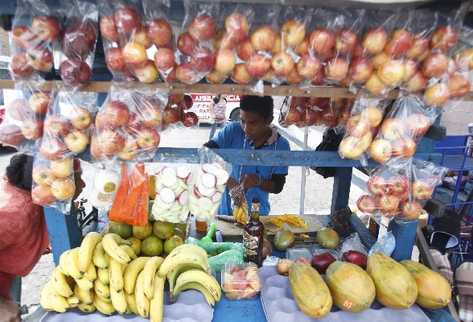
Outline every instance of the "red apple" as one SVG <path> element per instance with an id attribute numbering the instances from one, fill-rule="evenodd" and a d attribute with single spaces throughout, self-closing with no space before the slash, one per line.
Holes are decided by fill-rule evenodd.
<path id="1" fill-rule="evenodd" d="M 444 83 L 439 83 L 432 85 L 427 88 L 424 93 L 424 101 L 427 105 L 432 106 L 436 106 L 440 107 L 444 105 L 449 99 L 450 95 L 448 85 Z"/>
<path id="2" fill-rule="evenodd" d="M 105 59 L 107 67 L 112 71 L 123 71 L 123 70 L 125 66 L 125 62 L 124 57 L 123 57 L 121 48 L 109 48 L 105 53 Z"/>
<path id="3" fill-rule="evenodd" d="M 363 153 L 368 149 L 372 141 L 373 136 L 372 136 L 371 132 L 366 132 L 361 138 L 350 136 L 345 137 L 341 142 L 339 148 L 339 152 L 342 157 L 349 159 L 356 159 L 360 158 Z"/>
<path id="4" fill-rule="evenodd" d="M 419 137 L 424 135 L 430 127 L 432 122 L 431 121 L 428 117 L 421 113 L 414 113 L 407 117 L 406 121 L 407 125 L 407 127 L 411 135 L 415 137 Z"/>
<path id="5" fill-rule="evenodd" d="M 255 51 L 264 51 L 271 52 L 276 41 L 277 36 L 271 26 L 266 25 L 258 27 L 251 35 L 250 40 L 252 45 Z"/>
<path id="6" fill-rule="evenodd" d="M 0 127 L 0 142 L 3 144 L 12 146 L 16 146 L 22 143 L 25 139 L 25 138 L 22 133 L 20 128 L 18 126 L 10 124 L 1 124 Z"/>
<path id="7" fill-rule="evenodd" d="M 116 131 L 109 129 L 104 129 L 98 133 L 97 137 L 97 141 L 100 145 L 100 149 L 102 153 L 106 156 L 112 156 L 118 153 L 123 149 L 125 141 L 123 137 Z"/>
<path id="8" fill-rule="evenodd" d="M 128 124 L 130 117 L 130 113 L 127 105 L 121 101 L 115 100 L 109 100 L 102 109 L 97 115 L 96 120 L 96 127 L 100 129 L 105 128 L 116 129 L 116 128 L 125 126 Z"/>
<path id="9" fill-rule="evenodd" d="M 137 143 L 140 149 L 147 150 L 153 149 L 159 147 L 160 137 L 156 129 L 152 128 L 144 127 L 146 128 L 139 129 L 136 134 L 135 136 L 136 136 Z"/>
<path id="10" fill-rule="evenodd" d="M 243 15 L 236 12 L 229 15 L 225 20 L 225 28 L 226 32 L 234 37 L 236 42 L 239 42 L 245 39 L 248 35 L 250 27 L 247 18 Z"/>
<path id="11" fill-rule="evenodd" d="M 322 66 L 321 62 L 317 58 L 313 57 L 308 54 L 304 55 L 304 57 L 303 55 L 297 64 L 297 71 L 299 75 L 308 80 L 312 80 L 317 74 L 317 72 L 321 70 Z"/>
<path id="12" fill-rule="evenodd" d="M 370 195 L 364 195 L 359 198 L 357 202 L 357 206 L 359 210 L 365 213 L 374 213 L 378 208 L 377 203 L 377 199 L 374 197 Z"/>
<path id="13" fill-rule="evenodd" d="M 389 185 L 383 177 L 376 175 L 374 175 L 369 178 L 367 185 L 370 192 L 375 195 L 383 195 L 387 193 L 388 193 L 388 189 Z"/>
<path id="14" fill-rule="evenodd" d="M 323 60 L 325 60 L 332 57 L 334 53 L 334 49 L 336 44 L 336 38 L 334 34 L 330 31 L 326 29 L 316 29 L 310 34 L 309 39 L 309 48 L 312 52 Z"/>
<path id="15" fill-rule="evenodd" d="M 375 139 L 371 144 L 370 146 L 369 153 L 372 158 L 379 163 L 383 164 L 387 162 L 391 158 L 392 154 L 392 148 L 391 144 L 388 140 L 382 139 Z"/>
<path id="16" fill-rule="evenodd" d="M 281 28 L 282 40 L 285 46 L 292 48 L 296 48 L 300 44 L 303 42 L 306 34 L 306 29 L 304 23 L 301 22 L 295 19 L 289 19 L 283 24 Z"/>
<path id="17" fill-rule="evenodd" d="M 158 71 L 153 61 L 151 60 L 147 60 L 143 65 L 139 65 L 133 68 L 133 73 L 134 75 L 140 82 L 145 83 L 153 83 L 158 77 Z"/>
<path id="18" fill-rule="evenodd" d="M 417 220 L 420 216 L 422 214 L 423 210 L 422 206 L 417 202 L 415 201 L 411 201 L 413 202 L 407 202 L 402 205 L 401 210 L 401 218 L 405 220 Z"/>
<path id="19" fill-rule="evenodd" d="M 325 74 L 324 69 L 320 69 L 316 74 L 314 78 L 312 79 L 311 83 L 314 85 L 322 85 L 325 79 Z"/>
<path id="20" fill-rule="evenodd" d="M 33 68 L 29 63 L 26 53 L 22 52 L 20 52 L 12 56 L 9 67 L 13 75 L 20 77 L 26 77 L 30 76 L 33 72 Z"/>
<path id="21" fill-rule="evenodd" d="M 448 87 L 450 95 L 450 97 L 460 97 L 466 95 L 470 90 L 471 85 L 470 84 L 469 80 L 461 74 L 457 73 L 455 74 L 450 76 L 448 80 Z"/>
<path id="22" fill-rule="evenodd" d="M 409 49 L 413 46 L 414 42 L 414 36 L 408 31 L 404 29 L 396 29 L 393 33 L 391 38 L 385 46 L 384 51 L 390 56 L 396 58 L 400 57 L 406 54 Z"/>
<path id="23" fill-rule="evenodd" d="M 434 187 L 427 182 L 421 180 L 417 180 L 413 182 L 412 189 L 412 193 L 414 198 L 418 200 L 427 200 L 432 198 Z"/>
<path id="24" fill-rule="evenodd" d="M 95 45 L 97 38 L 97 31 L 94 23 L 89 19 L 84 19 L 86 20 L 76 22 L 71 24 L 65 29 L 62 40 L 62 48 L 65 55 L 69 58 L 76 58 L 85 59 L 93 49 Z"/>
<path id="25" fill-rule="evenodd" d="M 74 196 L 75 190 L 75 185 L 73 180 L 69 178 L 65 178 L 67 179 L 55 179 L 51 185 L 51 192 L 54 197 L 58 200 L 62 201 L 70 199 Z"/>
<path id="26" fill-rule="evenodd" d="M 295 48 L 295 52 L 301 57 L 308 54 L 309 52 L 309 43 L 307 37 Z"/>
<path id="27" fill-rule="evenodd" d="M 272 61 L 272 68 L 276 76 L 287 77 L 294 68 L 295 66 L 294 62 L 290 55 L 284 52 L 281 52 L 273 56 Z"/>
<path id="28" fill-rule="evenodd" d="M 167 71 L 173 68 L 175 61 L 174 51 L 172 49 L 168 48 L 158 48 L 155 54 L 155 64 L 158 69 L 163 71 Z"/>
<path id="29" fill-rule="evenodd" d="M 67 153 L 67 149 L 64 143 L 61 141 L 55 138 L 49 137 L 43 137 L 40 148 L 40 152 L 43 157 L 49 160 L 58 160 L 64 158 L 65 154 Z"/>
<path id="30" fill-rule="evenodd" d="M 129 41 L 124 47 L 122 52 L 124 60 L 126 64 L 141 64 L 147 61 L 148 57 L 147 59 L 146 49 L 143 45 L 135 41 Z"/>
<path id="31" fill-rule="evenodd" d="M 299 84 L 303 82 L 304 80 L 304 79 L 297 71 L 297 69 L 293 69 L 289 74 L 286 79 L 288 83 L 288 84 L 293 85 Z"/>
<path id="32" fill-rule="evenodd" d="M 170 124 L 178 123 L 181 119 L 180 114 L 181 114 L 179 110 L 177 108 L 169 107 L 169 106 L 164 109 L 164 117 L 163 119 L 165 124 L 169 125 Z"/>
<path id="33" fill-rule="evenodd" d="M 381 53 L 384 49 L 388 40 L 388 36 L 384 28 L 380 27 L 378 28 L 372 29 L 367 32 L 364 37 L 362 44 L 363 47 L 369 54 L 374 55 Z"/>
<path id="34" fill-rule="evenodd" d="M 118 33 L 115 24 L 114 17 L 112 16 L 102 16 L 100 20 L 100 31 L 102 36 L 106 39 L 110 41 L 117 42 L 118 40 Z"/>
<path id="35" fill-rule="evenodd" d="M 214 70 L 207 75 L 206 76 L 206 80 L 211 84 L 220 84 L 222 83 L 226 80 L 227 76 L 227 75 L 221 73 Z"/>
<path id="36" fill-rule="evenodd" d="M 444 52 L 446 52 L 455 46 L 458 40 L 459 36 L 458 31 L 451 26 L 443 26 L 438 28 L 434 33 L 431 40 L 431 45 L 433 49 L 438 49 Z"/>
<path id="37" fill-rule="evenodd" d="M 33 182 L 39 185 L 50 185 L 54 179 L 55 178 L 48 166 L 44 165 L 36 165 L 33 167 L 32 174 Z"/>
<path id="38" fill-rule="evenodd" d="M 347 122 L 346 129 L 347 133 L 352 136 L 356 137 L 360 137 L 362 136 L 369 131 L 370 131 L 370 125 L 367 119 L 362 119 L 360 115 L 356 115 L 351 117 L 350 117 Z"/>
<path id="39" fill-rule="evenodd" d="M 413 43 L 411 47 L 406 53 L 406 57 L 410 59 L 415 59 L 420 61 L 429 51 L 429 44 L 430 40 L 420 35 L 419 35 L 417 36 L 416 36 Z"/>
<path id="40" fill-rule="evenodd" d="M 196 47 L 198 43 L 188 32 L 186 32 L 181 34 L 178 38 L 177 45 L 178 49 L 180 50 L 182 54 L 190 56 Z"/>
<path id="41" fill-rule="evenodd" d="M 157 127 L 162 125 L 163 121 L 163 114 L 158 106 L 154 106 L 150 105 L 151 106 L 147 106 L 144 108 L 140 108 L 140 118 L 142 121 L 144 126 L 149 127 Z"/>
<path id="42" fill-rule="evenodd" d="M 402 158 L 409 158 L 413 156 L 415 154 L 416 150 L 416 144 L 414 140 L 408 137 L 404 137 L 404 138 L 399 139 L 392 142 L 392 152 L 393 156 L 398 156 Z"/>
<path id="43" fill-rule="evenodd" d="M 232 75 L 232 79 L 235 83 L 240 84 L 247 84 L 251 82 L 252 78 L 247 69 L 245 64 L 241 63 L 243 64 L 237 64 L 234 69 Z"/>
<path id="44" fill-rule="evenodd" d="M 377 70 L 377 75 L 382 82 L 386 85 L 391 87 L 395 87 L 401 84 L 404 78 L 405 72 L 405 66 L 403 60 L 394 60 L 390 59 Z"/>
<path id="45" fill-rule="evenodd" d="M 198 116 L 193 112 L 185 112 L 183 118 L 183 124 L 185 127 L 189 127 L 196 126 L 198 123 Z"/>
<path id="46" fill-rule="evenodd" d="M 138 153 L 139 148 L 136 139 L 129 136 L 126 141 L 124 147 L 120 153 L 118 153 L 118 157 L 123 160 L 128 161 L 135 159 Z"/>
<path id="47" fill-rule="evenodd" d="M 157 18 L 148 23 L 147 30 L 147 34 L 153 43 L 158 47 L 164 47 L 169 46 L 172 40 L 173 33 L 172 28 L 166 19 L 161 18 Z"/>
<path id="48" fill-rule="evenodd" d="M 81 107 L 74 107 L 70 112 L 69 118 L 71 123 L 73 127 L 79 130 L 83 130 L 88 128 L 91 125 L 92 121 L 92 116 L 89 111 L 85 108 Z"/>
<path id="49" fill-rule="evenodd" d="M 17 26 L 12 28 L 11 32 L 12 40 L 13 44 L 18 47 L 24 49 L 26 49 L 30 47 L 35 47 L 35 45 L 39 42 L 36 38 L 36 35 L 33 33 L 31 31 L 27 26 Z"/>
<path id="50" fill-rule="evenodd" d="M 64 141 L 66 145 L 67 148 L 72 152 L 77 154 L 83 152 L 86 148 L 89 143 L 89 139 L 88 135 L 83 132 L 78 130 L 74 130 L 65 136 Z"/>
<path id="51" fill-rule="evenodd" d="M 50 103 L 51 103 L 51 97 L 47 94 L 43 92 L 34 92 L 29 99 L 29 105 L 33 112 L 37 113 L 38 114 L 46 114 L 47 111 Z"/>
<path id="52" fill-rule="evenodd" d="M 222 37 L 219 44 L 214 47 L 217 49 L 231 49 L 231 50 L 235 49 L 238 45 L 239 43 L 236 37 L 232 34 L 225 33 Z"/>
<path id="53" fill-rule="evenodd" d="M 365 84 L 366 89 L 372 94 L 376 96 L 380 95 L 387 90 L 386 86 L 374 72 L 370 77 Z"/>
<path id="54" fill-rule="evenodd" d="M 364 50 L 361 44 L 358 42 L 353 50 L 352 54 L 352 58 L 360 58 L 364 56 Z"/>
<path id="55" fill-rule="evenodd" d="M 270 70 L 271 66 L 271 59 L 264 55 L 260 54 L 255 54 L 251 56 L 251 57 L 246 63 L 246 67 L 248 71 L 249 74 L 254 78 L 260 78 L 262 77 Z"/>
<path id="56" fill-rule="evenodd" d="M 214 66 L 216 61 L 216 57 L 214 53 L 209 49 L 205 47 L 196 47 L 191 56 L 191 60 L 190 62 L 196 71 L 207 72 L 211 70 Z M 219 53 L 220 55 L 220 50 Z M 217 58 L 218 60 L 218 55 Z"/>
<path id="57" fill-rule="evenodd" d="M 138 30 L 142 28 L 141 22 L 141 18 L 139 13 L 137 9 L 133 6 L 123 6 L 115 11 L 114 16 L 114 20 L 117 30 L 119 34 L 124 34 L 129 35 Z"/>
<path id="58" fill-rule="evenodd" d="M 186 110 L 191 109 L 194 103 L 191 95 L 185 94 L 183 97 L 182 101 L 183 105 L 183 109 Z"/>
<path id="59" fill-rule="evenodd" d="M 360 57 L 361 58 L 356 58 L 352 60 L 350 68 L 349 73 L 350 78 L 356 83 L 362 84 L 366 82 L 369 78 L 371 75 L 373 71 L 373 66 L 372 61 L 366 58 Z"/>
<path id="60" fill-rule="evenodd" d="M 60 74 L 62 79 L 66 85 L 74 86 L 87 83 L 90 78 L 92 73 L 91 69 L 87 63 L 79 59 L 70 59 L 62 62 L 60 66 Z"/>
<path id="61" fill-rule="evenodd" d="M 46 48 L 41 48 L 39 47 L 32 50 L 28 51 L 27 56 L 28 63 L 34 69 L 38 71 L 44 72 L 48 72 L 52 69 L 53 65 L 53 56 L 50 50 Z"/>
<path id="62" fill-rule="evenodd" d="M 382 212 L 386 215 L 392 215 L 396 214 L 399 210 L 400 200 L 397 196 L 391 195 L 382 195 L 379 199 L 378 203 L 380 211 Z"/>
<path id="63" fill-rule="evenodd" d="M 255 51 L 252 44 L 249 40 L 247 40 L 243 42 L 237 47 L 237 53 L 239 58 L 245 61 L 248 61 L 255 52 Z"/>
<path id="64" fill-rule="evenodd" d="M 418 68 L 418 64 L 414 60 L 406 59 L 404 62 L 405 67 L 405 71 L 403 79 L 403 82 L 408 82 L 417 72 Z"/>
<path id="65" fill-rule="evenodd" d="M 47 16 L 38 16 L 33 18 L 31 26 L 31 30 L 40 38 L 44 41 L 49 42 L 56 40 L 59 35 L 60 31 L 60 27 L 59 23 L 55 17 Z"/>
<path id="66" fill-rule="evenodd" d="M 29 140 L 35 140 L 40 139 L 43 133 L 43 122 L 38 120 L 25 120 L 21 125 L 21 132 L 24 137 Z"/>
<path id="67" fill-rule="evenodd" d="M 424 75 L 428 78 L 436 77 L 440 77 L 448 71 L 449 61 L 447 56 L 441 53 L 433 53 L 426 58 L 423 63 L 422 67 L 422 71 Z"/>
<path id="68" fill-rule="evenodd" d="M 473 68 L 473 48 L 466 48 L 468 49 L 464 49 L 458 53 L 455 57 L 455 60 L 456 64 L 461 71 L 465 71 L 472 70 Z"/>
<path id="69" fill-rule="evenodd" d="M 200 77 L 196 72 L 191 64 L 181 64 L 183 65 L 178 65 L 176 69 L 176 76 L 179 81 L 185 84 L 193 84 L 199 81 Z"/>
<path id="70" fill-rule="evenodd" d="M 383 121 L 381 128 L 381 132 L 384 138 L 390 141 L 392 141 L 400 139 L 405 137 L 406 135 L 406 126 L 400 119 L 392 118 L 388 118 Z"/>
<path id="71" fill-rule="evenodd" d="M 216 34 L 216 24 L 213 18 L 206 14 L 202 14 L 194 18 L 189 27 L 189 33 L 195 40 L 199 41 L 203 41 L 212 39 Z"/>
<path id="72" fill-rule="evenodd" d="M 427 81 L 426 79 L 421 72 L 416 72 L 418 73 L 414 74 L 406 84 L 406 87 L 408 91 L 412 92 L 416 92 L 421 91 L 425 89 L 427 85 Z"/>
<path id="73" fill-rule="evenodd" d="M 71 124 L 66 120 L 59 116 L 53 115 L 51 115 L 46 118 L 46 120 L 44 124 L 45 131 L 49 134 L 57 136 L 63 136 L 67 134 L 71 129 Z"/>
<path id="74" fill-rule="evenodd" d="M 133 33 L 130 38 L 130 41 L 138 43 L 142 45 L 147 49 L 151 47 L 152 43 L 151 39 L 148 37 L 147 30 L 146 28 L 142 27 L 142 28 L 135 31 Z"/>
<path id="75" fill-rule="evenodd" d="M 381 122 L 383 118 L 383 111 L 377 107 L 371 105 L 362 110 L 361 115 L 361 119 L 366 120 L 367 120 L 371 128 L 375 128 L 378 127 Z"/>
<path id="76" fill-rule="evenodd" d="M 55 202 L 56 198 L 52 195 L 51 189 L 49 185 L 37 185 L 32 189 L 31 194 L 33 203 L 34 203 L 41 206 L 49 205 Z"/>
<path id="77" fill-rule="evenodd" d="M 393 194 L 399 197 L 405 195 L 405 194 L 408 190 L 409 182 L 408 178 L 404 175 L 398 175 L 389 179 L 389 184 L 392 194 Z"/>
<path id="78" fill-rule="evenodd" d="M 325 74 L 328 80 L 337 81 L 339 82 L 346 78 L 349 68 L 349 62 L 342 58 L 338 58 L 338 57 L 330 60 L 325 67 Z"/>
<path id="79" fill-rule="evenodd" d="M 356 33 L 351 30 L 347 29 L 341 29 L 337 34 L 336 42 L 335 47 L 337 53 L 344 55 L 352 54 L 352 53 L 355 48 L 357 44 L 358 40 Z"/>
<path id="80" fill-rule="evenodd" d="M 384 52 L 378 54 L 372 58 L 372 62 L 375 69 L 379 69 L 380 68 L 386 63 L 390 60 L 390 57 Z"/>

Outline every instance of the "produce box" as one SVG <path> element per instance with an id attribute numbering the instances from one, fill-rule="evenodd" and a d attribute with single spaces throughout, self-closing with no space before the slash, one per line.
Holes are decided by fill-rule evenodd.
<path id="1" fill-rule="evenodd" d="M 266 266 L 260 269 L 259 273 L 264 286 L 261 292 L 261 301 L 266 318 L 268 322 L 351 322 L 364 322 L 368 321 L 377 322 L 397 322 L 401 321 L 418 322 L 430 322 L 430 320 L 417 305 L 405 310 L 397 310 L 373 305 L 372 308 L 359 313 L 352 313 L 341 311 L 336 311 L 335 307 L 328 315 L 321 319 L 313 319 L 307 316 L 299 310 L 296 303 L 293 298 L 290 287 L 288 278 L 278 274 L 274 266 Z"/>

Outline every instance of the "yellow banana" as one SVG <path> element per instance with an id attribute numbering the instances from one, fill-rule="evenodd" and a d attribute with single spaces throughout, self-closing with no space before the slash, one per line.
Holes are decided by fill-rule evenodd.
<path id="1" fill-rule="evenodd" d="M 60 295 L 64 297 L 69 297 L 73 295 L 73 292 L 67 281 L 66 277 L 63 272 L 58 268 L 60 267 L 56 267 L 53 271 L 52 278 L 52 284 L 56 292 Z"/>
<path id="2" fill-rule="evenodd" d="M 97 277 L 97 274 L 95 266 L 92 264 L 90 264 L 84 275 L 84 277 L 90 281 L 94 281 Z"/>
<path id="3" fill-rule="evenodd" d="M 149 316 L 150 302 L 146 296 L 144 292 L 143 281 L 143 271 L 139 273 L 136 283 L 135 288 L 135 296 L 136 306 L 138 313 L 141 317 L 146 318 Z"/>
<path id="4" fill-rule="evenodd" d="M 118 262 L 122 264 L 127 264 L 131 260 L 129 256 L 125 250 L 120 247 L 120 245 L 127 244 L 128 246 L 132 242 L 122 239 L 119 235 L 112 233 L 108 233 L 103 237 L 102 242 L 103 247 L 105 251 L 110 257 L 114 259 Z"/>
<path id="5" fill-rule="evenodd" d="M 221 297 L 221 289 L 219 284 L 214 277 L 200 270 L 188 270 L 178 276 L 173 294 L 179 292 L 179 288 L 186 284 L 195 282 L 200 284 L 206 288 L 213 297 L 214 297 L 216 301 L 219 301 Z"/>
<path id="6" fill-rule="evenodd" d="M 112 304 L 104 301 L 99 297 L 97 295 L 94 299 L 94 305 L 99 312 L 106 315 L 112 315 L 115 311 L 115 310 Z"/>
<path id="7" fill-rule="evenodd" d="M 112 304 L 116 311 L 120 313 L 120 314 L 124 314 L 126 312 L 127 308 L 127 303 L 125 295 L 123 289 L 119 290 L 114 290 L 112 287 L 110 290 L 110 296 L 112 303 Z"/>
<path id="8" fill-rule="evenodd" d="M 143 286 L 146 297 L 151 300 L 153 296 L 154 281 L 156 273 L 159 267 L 163 261 L 162 257 L 155 256 L 150 258 L 149 259 L 146 263 L 143 269 Z"/>
<path id="9" fill-rule="evenodd" d="M 85 278 L 74 279 L 78 287 L 82 289 L 83 290 L 89 290 L 93 288 L 93 282 L 89 280 L 84 277 Z"/>
<path id="10" fill-rule="evenodd" d="M 94 299 L 98 297 L 98 299 L 99 297 L 101 301 L 108 304 L 112 304 L 111 299 L 110 297 L 107 298 L 103 297 L 97 293 L 95 293 L 95 295 Z"/>
<path id="11" fill-rule="evenodd" d="M 193 289 L 198 291 L 201 292 L 209 305 L 214 306 L 216 301 L 216 300 L 206 287 L 199 283 L 193 282 L 192 282 L 185 284 L 181 285 L 178 289 L 176 287 L 175 292 L 171 293 L 173 294 L 173 298 L 176 298 L 179 293 L 186 290 Z"/>
<path id="12" fill-rule="evenodd" d="M 103 298 L 110 298 L 110 289 L 108 285 L 104 285 L 98 278 L 94 283 L 94 289 L 96 294 L 101 296 Z"/>
<path id="13" fill-rule="evenodd" d="M 93 262 L 96 267 L 104 269 L 108 268 L 109 263 L 104 250 L 102 242 L 97 243 L 97 244 L 93 253 L 93 259 L 92 257 Z"/>
<path id="14" fill-rule="evenodd" d="M 164 290 L 165 278 L 161 277 L 156 272 L 154 280 L 154 286 L 151 303 L 150 304 L 150 322 L 162 322 L 164 315 Z"/>
<path id="15" fill-rule="evenodd" d="M 136 305 L 136 301 L 135 296 L 134 294 L 127 294 L 125 293 L 126 298 L 127 302 L 127 309 L 131 312 L 136 315 L 139 315 Z"/>
<path id="16" fill-rule="evenodd" d="M 71 249 L 69 253 L 69 260 L 70 266 L 69 264 L 68 269 L 69 271 L 71 276 L 75 278 L 79 278 L 79 279 L 84 277 L 84 274 L 80 271 L 78 267 L 79 253 L 79 248 L 77 247 L 72 249 Z"/>
<path id="17" fill-rule="evenodd" d="M 79 300 L 76 296 L 71 296 L 66 299 L 68 303 L 70 308 L 72 308 L 77 307 L 80 301 Z"/>
<path id="18" fill-rule="evenodd" d="M 131 246 L 133 249 L 136 255 L 139 256 L 141 252 L 141 240 L 138 239 L 134 237 L 130 237 L 130 238 L 126 239 L 131 242 Z"/>
<path id="19" fill-rule="evenodd" d="M 120 245 L 120 249 L 121 247 L 128 255 L 131 259 L 133 259 L 137 258 L 137 255 L 131 246 L 127 245 Z"/>
<path id="20" fill-rule="evenodd" d="M 105 268 L 98 268 L 97 271 L 97 276 L 100 281 L 105 285 L 109 285 L 109 270 Z"/>
<path id="21" fill-rule="evenodd" d="M 123 279 L 124 281 L 124 289 L 127 294 L 133 294 L 134 292 L 136 282 L 138 275 L 143 269 L 145 265 L 149 258 L 150 257 L 138 257 L 130 262 L 126 267 Z"/>
<path id="22" fill-rule="evenodd" d="M 89 267 L 92 262 L 93 253 L 98 242 L 100 242 L 102 238 L 102 235 L 96 232 L 91 232 L 86 235 L 82 241 L 79 251 L 78 267 L 80 272 L 85 273 Z"/>
<path id="23" fill-rule="evenodd" d="M 57 311 L 55 312 L 63 313 L 70 307 L 65 297 L 63 297 L 56 293 L 51 282 L 48 282 L 43 288 L 41 292 L 40 299 L 40 305 L 46 310 Z"/>
<path id="24" fill-rule="evenodd" d="M 95 311 L 96 309 L 94 305 L 95 304 L 82 304 L 82 303 L 78 305 L 78 309 L 83 312 L 86 313 L 91 313 Z"/>
<path id="25" fill-rule="evenodd" d="M 180 265 L 184 263 L 201 265 L 206 270 L 208 270 L 208 258 L 206 252 L 200 247 L 195 245 L 185 244 L 174 249 L 165 259 L 159 268 L 159 275 L 163 277 L 167 276 L 171 270 Z"/>
<path id="26" fill-rule="evenodd" d="M 124 286 L 123 273 L 123 265 L 113 259 L 110 260 L 109 272 L 110 288 L 116 290 L 122 290 Z"/>
<path id="27" fill-rule="evenodd" d="M 74 294 L 80 301 L 81 302 L 85 304 L 92 304 L 94 300 L 94 294 L 92 290 L 87 290 L 81 289 L 77 284 L 74 289 Z"/>
<path id="28" fill-rule="evenodd" d="M 73 250 L 68 250 L 61 254 L 59 262 L 59 267 L 64 274 L 70 276 L 74 278 L 82 278 L 83 274 L 81 274 L 74 263 L 73 258 Z"/>
<path id="29" fill-rule="evenodd" d="M 191 269 L 197 269 L 205 271 L 208 269 L 204 266 L 198 263 L 196 263 L 190 264 L 185 262 L 176 266 L 168 273 L 166 277 L 167 277 L 170 293 L 172 294 L 177 277 L 184 272 Z"/>

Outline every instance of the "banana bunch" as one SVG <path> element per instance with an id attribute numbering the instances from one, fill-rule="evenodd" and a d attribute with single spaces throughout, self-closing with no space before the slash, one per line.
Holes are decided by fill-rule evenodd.
<path id="1" fill-rule="evenodd" d="M 245 225 L 246 224 L 249 222 L 247 207 L 248 206 L 245 205 L 241 206 L 234 206 L 233 211 L 233 217 L 237 223 Z"/>

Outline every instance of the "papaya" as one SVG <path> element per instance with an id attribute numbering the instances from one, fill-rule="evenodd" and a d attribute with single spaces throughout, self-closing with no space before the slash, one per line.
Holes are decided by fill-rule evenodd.
<path id="1" fill-rule="evenodd" d="M 334 304 L 342 310 L 350 312 L 360 312 L 369 308 L 375 299 L 376 291 L 374 283 L 369 275 L 359 266 L 351 263 L 346 262 L 336 261 L 329 266 L 325 275 L 325 280 L 330 290 Z"/>
<path id="2" fill-rule="evenodd" d="M 308 316 L 314 318 L 322 318 L 330 312 L 333 303 L 329 288 L 328 287 L 318 272 L 308 264 L 298 263 L 296 262 L 291 265 L 288 276 L 291 290 L 296 303 L 299 309 Z"/>
<path id="3" fill-rule="evenodd" d="M 316 238 L 317 243 L 321 245 L 323 247 L 329 249 L 333 249 L 337 247 L 340 241 L 340 239 L 336 231 L 330 228 L 324 228 L 324 229 L 317 231 Z"/>
<path id="4" fill-rule="evenodd" d="M 367 272 L 374 282 L 376 290 L 376 299 L 386 307 L 398 309 L 406 309 L 412 306 L 416 301 L 418 292 L 416 282 L 411 274 L 403 265 L 397 262 L 390 257 L 378 252 L 373 254 L 368 257 Z"/>
<path id="5" fill-rule="evenodd" d="M 288 248 L 292 246 L 294 244 L 295 238 L 294 233 L 288 230 L 284 229 L 280 230 L 278 230 L 275 235 L 274 238 L 273 242 L 276 249 L 280 251 L 284 251 Z"/>
<path id="6" fill-rule="evenodd" d="M 409 260 L 401 261 L 401 263 L 413 276 L 417 284 L 418 292 L 416 303 L 420 306 L 427 309 L 437 309 L 445 307 L 451 301 L 452 289 L 447 279 L 439 273 L 432 270 L 420 263 Z"/>

